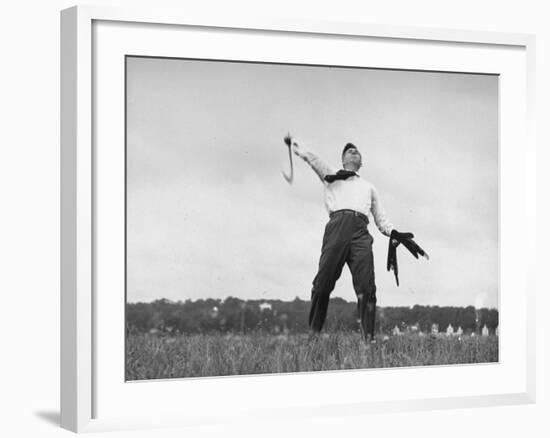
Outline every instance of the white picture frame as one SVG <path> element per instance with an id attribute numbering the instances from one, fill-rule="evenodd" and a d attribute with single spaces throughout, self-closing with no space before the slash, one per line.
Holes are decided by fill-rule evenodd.
<path id="1" fill-rule="evenodd" d="M 534 36 L 530 35 L 346 23 L 238 16 L 196 16 L 191 12 L 173 13 L 156 10 L 130 10 L 90 6 L 77 6 L 61 12 L 61 412 L 61 427 L 77 432 L 199 424 L 223 423 L 227 421 L 272 419 L 283 416 L 295 418 L 332 415 L 359 415 L 369 412 L 398 412 L 407 410 L 531 403 L 535 401 L 535 367 L 534 250 L 534 232 L 527 239 L 517 238 L 510 232 L 520 226 L 535 230 L 535 148 L 532 131 L 534 100 Z M 387 396 L 355 397 L 345 393 L 326 404 L 314 390 L 322 379 L 327 391 L 346 387 L 350 380 L 360 378 L 370 382 L 374 373 L 321 373 L 272 377 L 261 376 L 180 380 L 172 382 L 125 383 L 113 363 L 105 360 L 120 347 L 123 302 L 109 309 L 109 317 L 97 319 L 111 303 L 106 295 L 98 299 L 109 276 L 120 278 L 120 252 L 110 251 L 116 263 L 104 260 L 104 247 L 97 237 L 109 233 L 120 234 L 98 206 L 120 207 L 116 163 L 123 149 L 118 134 L 108 138 L 117 155 L 97 154 L 96 147 L 110 129 L 120 133 L 120 113 L 104 116 L 104 101 L 99 89 L 108 89 L 110 96 L 121 104 L 120 56 L 140 49 L 163 56 L 176 49 L 162 40 L 162 35 L 179 29 L 199 32 L 205 40 L 193 48 L 193 54 L 202 53 L 205 58 L 216 56 L 207 39 L 218 32 L 232 31 L 242 44 L 236 57 L 259 58 L 253 39 L 262 36 L 273 37 L 274 52 L 264 56 L 277 57 L 278 37 L 335 40 L 335 44 L 347 45 L 380 42 L 398 47 L 376 65 L 390 68 L 418 68 L 417 64 L 398 56 L 415 47 L 425 52 L 427 69 L 482 72 L 502 75 L 501 142 L 505 146 L 501 158 L 500 216 L 503 227 L 500 265 L 503 290 L 520 290 L 520 299 L 512 316 L 509 291 L 501 294 L 501 361 L 493 368 L 486 366 L 463 366 L 459 371 L 445 367 L 420 370 L 378 370 L 378 377 L 396 382 L 424 379 L 471 379 L 486 382 L 475 391 L 460 380 L 452 391 L 434 387 L 425 391 L 396 389 Z M 191 404 L 147 406 L 148 416 L 139 415 L 139 401 L 161 396 L 174 397 L 170 388 L 182 386 L 196 397 Z M 198 396 L 199 392 L 207 393 L 243 392 L 233 408 L 224 412 L 217 404 Z M 271 390 L 271 404 L 245 401 L 255 392 L 254 387 Z M 298 396 L 289 404 L 282 394 L 289 388 L 311 389 L 310 395 Z M 450 50 L 464 51 L 463 55 L 432 56 L 434 50 L 440 54 Z M 300 62 L 300 53 L 289 53 L 289 59 Z M 511 199 L 521 203 L 522 209 L 511 208 Z M 132 38 L 119 38 L 119 32 L 131 32 Z M 513 277 L 508 266 L 518 265 Z M 117 333 L 112 342 L 104 334 Z M 509 170 L 517 167 L 513 181 Z M 105 119 L 111 120 L 114 126 L 106 127 Z M 106 190 L 114 182 L 116 189 Z M 469 65 L 461 56 L 471 60 Z"/>

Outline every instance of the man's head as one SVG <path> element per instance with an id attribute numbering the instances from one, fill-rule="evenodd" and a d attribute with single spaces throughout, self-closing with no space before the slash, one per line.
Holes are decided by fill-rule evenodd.
<path id="1" fill-rule="evenodd" d="M 355 171 L 359 170 L 362 165 L 362 158 L 360 153 L 355 145 L 351 143 L 347 143 L 344 148 L 342 154 L 342 162 L 344 169 Z"/>

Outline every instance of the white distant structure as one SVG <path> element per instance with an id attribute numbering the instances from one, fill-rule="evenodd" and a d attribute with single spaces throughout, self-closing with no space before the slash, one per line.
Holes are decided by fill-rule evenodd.
<path id="1" fill-rule="evenodd" d="M 395 335 L 400 335 L 401 333 L 399 327 L 396 325 L 395 325 L 392 331 L 392 334 Z"/>
<path id="2" fill-rule="evenodd" d="M 431 334 L 433 334 L 435 335 L 439 333 L 439 325 L 437 323 L 433 323 L 431 327 Z"/>
<path id="3" fill-rule="evenodd" d="M 446 330 L 446 335 L 448 336 L 452 336 L 454 333 L 454 329 L 450 323 Z"/>
<path id="4" fill-rule="evenodd" d="M 482 336 L 487 336 L 489 335 L 489 331 L 486 325 L 484 325 L 482 329 Z"/>
<path id="5" fill-rule="evenodd" d="M 259 306 L 260 311 L 267 310 L 272 310 L 272 305 L 270 303 L 264 302 L 262 303 L 260 303 Z"/>
<path id="6" fill-rule="evenodd" d="M 461 326 L 459 326 L 456 331 L 456 335 L 458 336 L 462 336 L 463 332 L 463 328 L 462 330 Z"/>

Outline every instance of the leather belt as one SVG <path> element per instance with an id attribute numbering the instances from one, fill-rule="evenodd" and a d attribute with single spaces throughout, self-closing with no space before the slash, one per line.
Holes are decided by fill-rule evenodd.
<path id="1" fill-rule="evenodd" d="M 337 210 L 330 213 L 328 217 L 332 218 L 337 215 L 344 214 L 350 214 L 358 217 L 365 221 L 368 225 L 369 221 L 368 218 L 365 214 L 349 209 L 340 209 L 342 210 Z"/>

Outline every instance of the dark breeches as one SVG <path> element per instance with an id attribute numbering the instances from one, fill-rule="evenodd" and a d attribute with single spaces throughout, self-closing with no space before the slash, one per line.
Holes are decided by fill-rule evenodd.
<path id="1" fill-rule="evenodd" d="M 372 245 L 373 239 L 367 229 L 368 221 L 365 216 L 346 211 L 333 214 L 325 229 L 318 272 L 313 281 L 309 319 L 309 325 L 313 332 L 318 332 L 322 329 L 326 316 L 330 296 L 346 262 L 349 267 L 358 301 L 357 307 L 364 336 L 374 336 L 374 331 L 376 304 L 376 291 L 373 260 Z"/>

